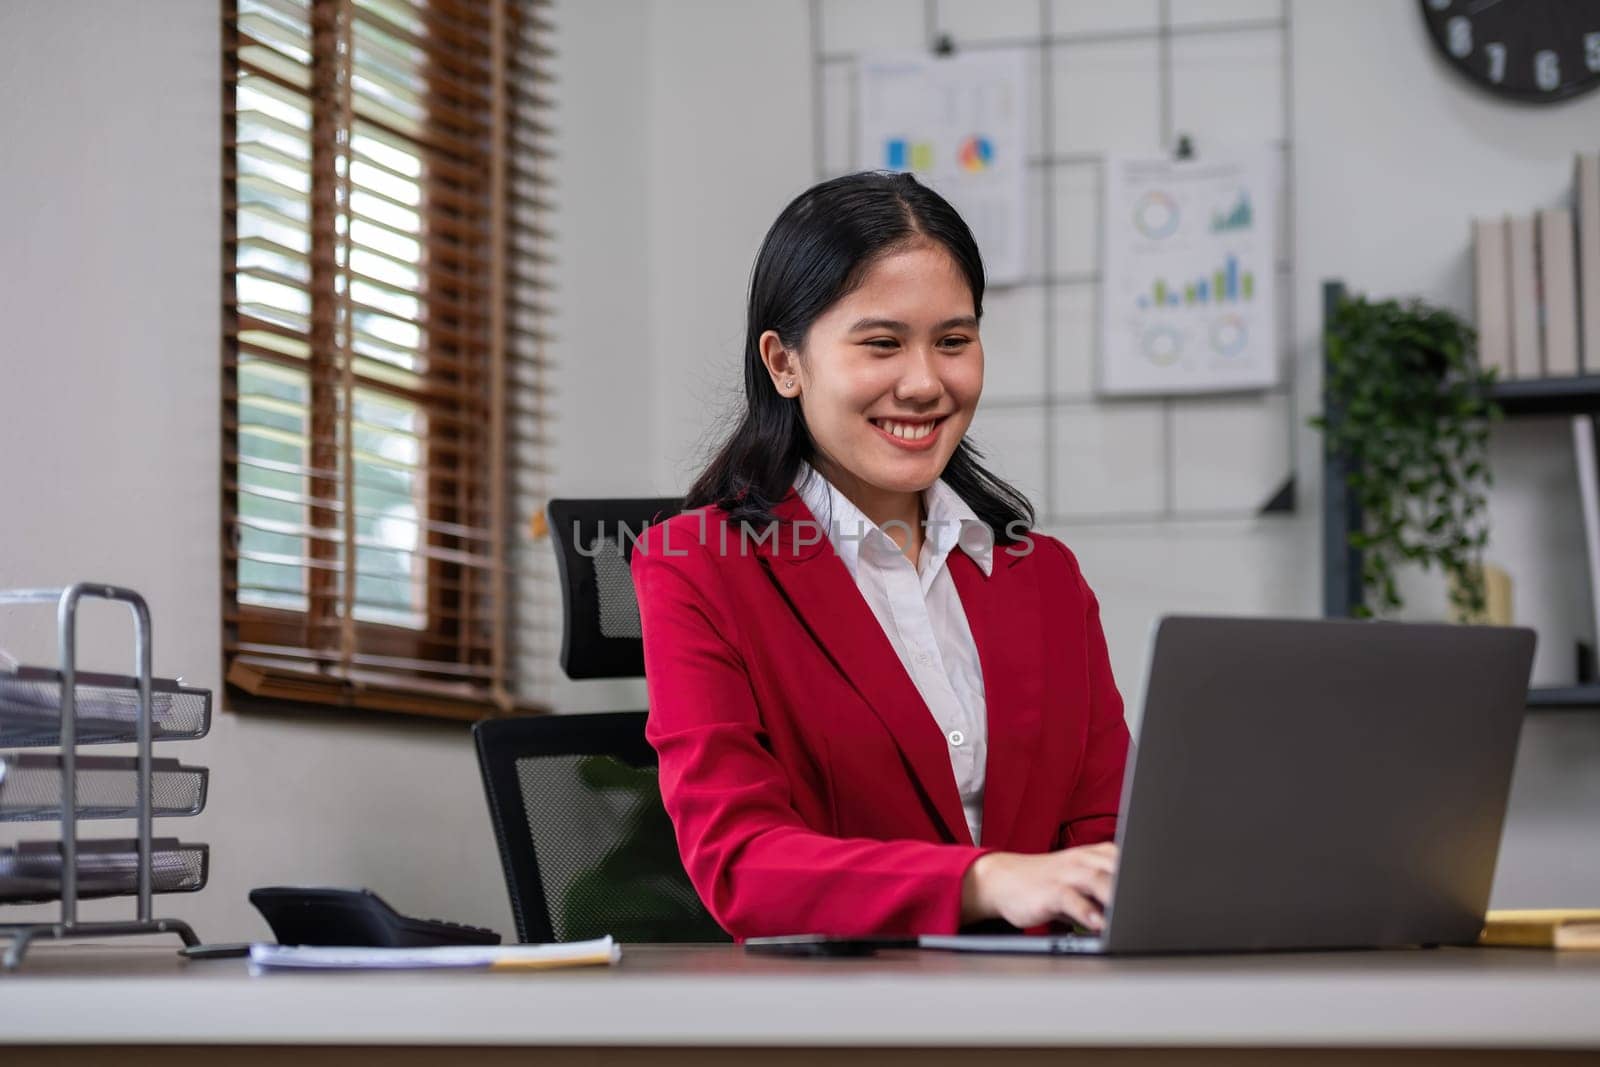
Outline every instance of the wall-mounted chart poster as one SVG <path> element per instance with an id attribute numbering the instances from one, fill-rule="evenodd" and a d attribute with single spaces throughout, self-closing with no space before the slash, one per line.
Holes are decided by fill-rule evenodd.
<path id="1" fill-rule="evenodd" d="M 923 53 L 866 53 L 858 60 L 859 109 L 857 160 L 863 169 L 908 171 L 952 202 L 973 231 L 984 260 L 989 285 L 1006 285 L 1023 281 L 1027 272 L 1026 253 L 1029 218 L 1026 195 L 1027 101 L 1024 51 L 1010 48 L 942 57 Z"/>
<path id="2" fill-rule="evenodd" d="M 1275 254 L 1281 167 L 1277 153 L 1266 150 L 1245 157 L 1200 161 L 1114 157 L 1107 159 L 1104 186 L 1104 251 L 1101 293 L 1099 391 L 1106 395 L 1151 395 L 1254 390 L 1275 385 L 1279 375 Z"/>

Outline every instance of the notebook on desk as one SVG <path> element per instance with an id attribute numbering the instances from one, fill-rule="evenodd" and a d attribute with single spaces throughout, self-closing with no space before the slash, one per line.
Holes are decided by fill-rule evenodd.
<path id="1" fill-rule="evenodd" d="M 1510 909 L 1489 911 L 1479 943 L 1491 947 L 1521 947 L 1600 950 L 1600 909 Z"/>
<path id="2" fill-rule="evenodd" d="M 918 943 L 925 948 L 1040 953 L 1150 953 L 1334 948 L 1475 943 L 1483 927 L 1536 640 L 1530 629 L 1329 620 L 1168 617 L 1159 622 L 1152 642 L 1138 740 L 1126 771 L 1117 836 L 1119 865 L 1103 935 L 924 936 Z"/>
<path id="3" fill-rule="evenodd" d="M 613 964 L 620 960 L 621 949 L 610 936 L 588 941 L 529 945 L 462 945 L 391 948 L 252 944 L 249 955 L 252 974 L 273 970 L 415 970 L 424 969 L 534 970 Z"/>

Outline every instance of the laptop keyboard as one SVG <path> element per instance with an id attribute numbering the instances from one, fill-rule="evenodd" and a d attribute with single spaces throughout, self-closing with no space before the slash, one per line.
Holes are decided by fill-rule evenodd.
<path id="1" fill-rule="evenodd" d="M 1104 951 L 1104 941 L 1099 937 L 1079 935 L 1058 935 L 1046 936 L 1024 935 L 923 935 L 918 940 L 919 948 L 985 953 L 1053 954 L 1096 954 Z"/>

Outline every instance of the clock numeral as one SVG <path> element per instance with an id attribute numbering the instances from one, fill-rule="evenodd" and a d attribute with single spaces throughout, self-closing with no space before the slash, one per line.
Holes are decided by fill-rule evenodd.
<path id="1" fill-rule="evenodd" d="M 1472 34 L 1472 25 L 1468 18 L 1459 15 L 1451 18 L 1447 24 L 1448 40 L 1448 47 L 1451 54 L 1458 58 L 1465 58 L 1473 51 Z"/>
<path id="2" fill-rule="evenodd" d="M 1600 32 L 1591 32 L 1584 35 L 1585 65 L 1590 72 L 1600 72 Z"/>
<path id="3" fill-rule="evenodd" d="M 1489 61 L 1489 78 L 1496 84 L 1503 82 L 1505 76 L 1507 61 L 1507 49 L 1504 43 L 1498 42 L 1485 44 L 1484 48 Z"/>
<path id="4" fill-rule="evenodd" d="M 1535 79 L 1539 88 L 1546 91 L 1552 91 L 1559 87 L 1561 81 L 1558 54 L 1553 50 L 1546 49 L 1536 53 L 1534 59 Z"/>

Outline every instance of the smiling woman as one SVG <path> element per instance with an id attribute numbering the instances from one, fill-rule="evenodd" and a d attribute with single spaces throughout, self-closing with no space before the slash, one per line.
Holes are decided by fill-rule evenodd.
<path id="1" fill-rule="evenodd" d="M 797 397 L 817 448 L 816 465 L 825 478 L 851 496 L 883 505 L 878 488 L 914 504 L 911 495 L 937 478 L 966 432 L 982 388 L 983 354 L 972 288 L 946 247 L 926 237 L 911 237 L 902 249 L 882 256 L 853 290 L 815 319 L 807 337 L 804 356 L 786 346 L 776 330 L 767 330 L 758 340 L 764 365 L 780 383 L 779 395 Z M 914 523 L 918 515 L 892 516 Z M 853 471 L 847 457 L 865 469 Z"/>
<path id="2" fill-rule="evenodd" d="M 983 390 L 982 259 L 967 225 L 945 200 L 907 174 L 857 173 L 818 185 L 792 201 L 769 231 L 752 272 L 744 363 L 745 413 L 688 495 L 686 511 L 643 535 L 633 554 L 650 699 L 647 736 L 659 753 L 661 789 L 689 875 L 712 914 L 732 934 L 908 935 L 945 932 L 990 919 L 1030 929 L 1065 919 L 1098 929 L 1115 867 L 1114 833 L 1128 737 L 1093 594 L 1064 544 L 1033 530 L 1029 501 L 982 466 L 966 435 Z"/>
<path id="3" fill-rule="evenodd" d="M 792 202 L 767 234 L 751 283 L 744 365 L 746 413 L 723 448 L 688 493 L 687 507 L 718 503 L 739 520 L 770 521 L 772 505 L 788 490 L 801 462 L 821 457 L 824 476 L 866 476 L 826 457 L 837 451 L 854 457 L 862 441 L 927 435 L 934 440 L 920 460 L 902 465 L 893 476 L 875 466 L 895 460 L 896 452 L 859 454 L 897 485 L 930 484 L 941 473 L 995 529 L 1032 526 L 1033 512 L 1026 498 L 982 468 L 976 450 L 963 438 L 982 388 L 983 352 L 978 330 L 984 284 L 982 260 L 967 225 L 947 202 L 910 176 L 868 173 L 823 182 Z M 902 403 L 885 402 L 885 386 L 909 361 L 921 361 L 922 381 L 907 381 Z M 952 425 L 928 427 L 954 414 Z"/>

